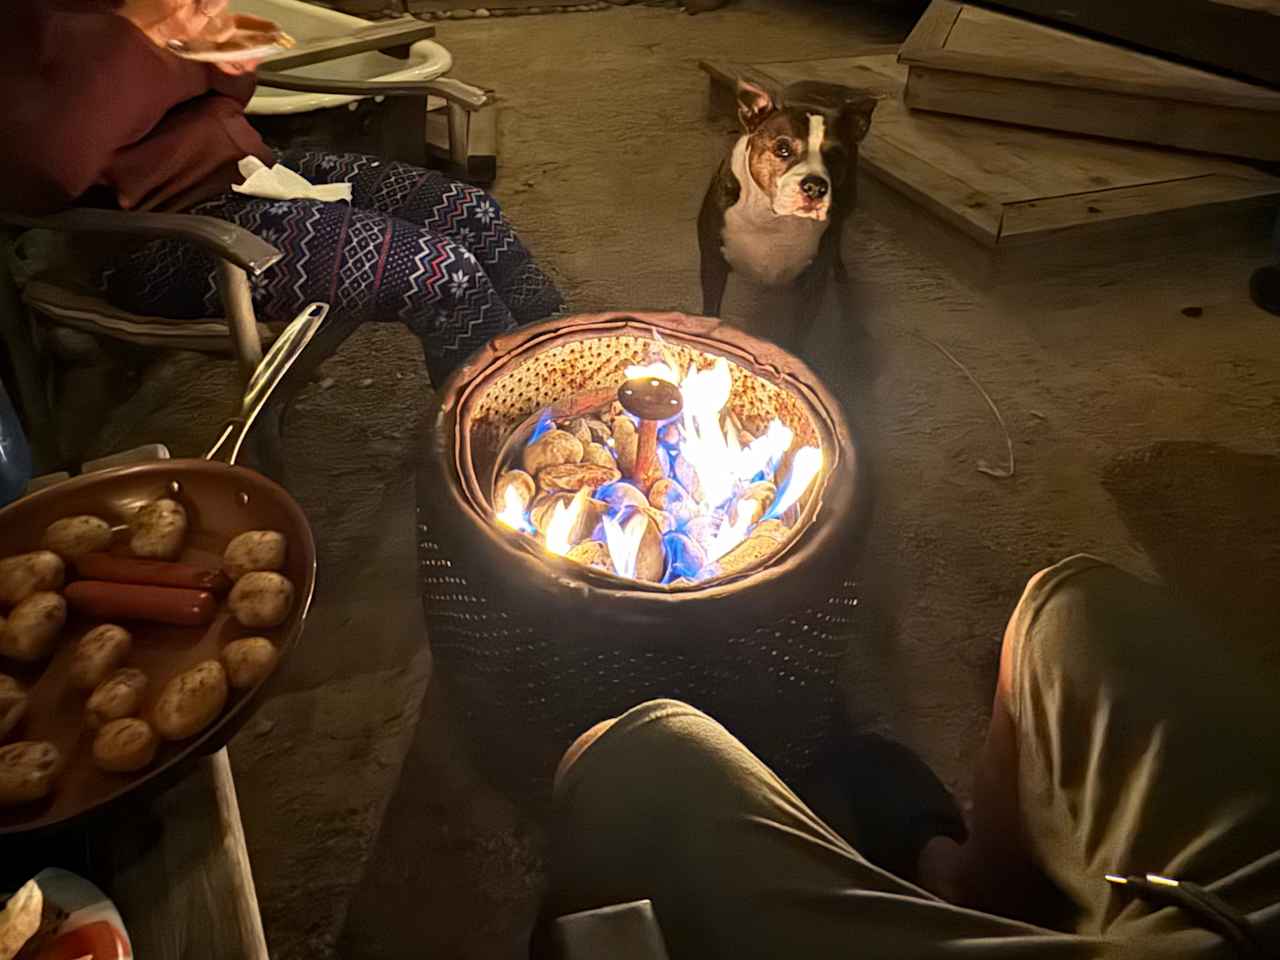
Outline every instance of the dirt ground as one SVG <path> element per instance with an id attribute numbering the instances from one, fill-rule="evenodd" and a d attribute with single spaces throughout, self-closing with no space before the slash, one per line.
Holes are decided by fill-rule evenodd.
<path id="1" fill-rule="evenodd" d="M 1247 638 L 1280 613 L 1280 536 L 1273 504 L 1280 464 L 1280 325 L 1247 303 L 1246 278 L 1262 257 L 1212 245 L 1155 262 L 1132 262 L 980 292 L 865 214 L 849 225 L 845 255 L 866 290 L 865 340 L 831 308 L 805 353 L 846 402 L 872 468 L 875 509 L 861 570 L 869 641 L 848 660 L 847 694 L 854 722 L 887 730 L 918 749 L 961 795 L 984 728 L 1002 626 L 1027 576 L 1062 555 L 1087 550 L 1168 580 Z M 268 939 L 276 958 L 424 956 L 458 958 L 522 958 L 543 875 L 538 827 L 477 781 L 464 760 L 435 686 L 415 585 L 414 459 L 430 394 L 415 343 L 402 329 L 386 326 L 360 330 L 305 391 L 288 430 L 289 483 L 314 521 L 320 550 L 320 578 L 313 618 L 274 695 L 233 744 L 232 755 Z M 461 78 L 494 86 L 503 98 L 499 200 L 576 310 L 699 307 L 693 217 L 725 144 L 726 122 L 707 120 L 699 57 L 753 61 L 835 57 L 904 37 L 911 19 L 896 5 L 739 0 L 719 13 L 690 18 L 667 8 L 629 6 L 598 13 L 464 21 L 440 26 Z M 182 353 L 152 364 L 94 444 L 102 452 L 157 438 L 181 454 L 199 453 L 232 401 L 230 363 Z M 999 406 L 1012 437 L 1016 474 L 999 480 L 976 470 L 979 461 L 1003 462 L 1006 441 L 974 386 L 918 333 L 942 344 L 966 365 Z M 771 300 L 731 282 L 725 316 L 767 318 Z"/>

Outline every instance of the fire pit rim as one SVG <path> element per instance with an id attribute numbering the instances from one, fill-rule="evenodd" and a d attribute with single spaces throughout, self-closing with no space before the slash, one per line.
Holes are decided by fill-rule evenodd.
<path id="1" fill-rule="evenodd" d="M 776 583 L 840 546 L 834 538 L 861 530 L 861 472 L 858 452 L 840 405 L 806 363 L 777 346 L 710 318 L 674 312 L 612 312 L 576 315 L 545 321 L 494 339 L 454 372 L 440 390 L 434 436 L 453 474 L 444 485 L 452 501 L 450 513 L 466 523 L 483 544 L 513 565 L 514 581 L 522 588 L 557 592 L 567 587 L 575 596 L 584 594 L 617 604 L 622 601 L 644 603 L 699 599 L 714 600 L 736 595 L 749 588 Z M 472 460 L 469 432 L 458 427 L 470 401 L 504 375 L 521 356 L 545 341 L 560 343 L 569 338 L 588 339 L 594 335 L 623 333 L 629 330 L 649 340 L 655 332 L 696 350 L 719 354 L 794 394 L 804 405 L 820 434 L 825 456 L 831 461 L 824 471 L 824 481 L 805 510 L 805 526 L 768 563 L 739 574 L 680 588 L 634 581 L 533 550 L 494 524 Z"/>

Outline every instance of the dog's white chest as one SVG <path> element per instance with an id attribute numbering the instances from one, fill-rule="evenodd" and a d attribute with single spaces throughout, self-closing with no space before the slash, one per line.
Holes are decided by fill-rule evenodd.
<path id="1" fill-rule="evenodd" d="M 755 183 L 746 167 L 746 137 L 735 146 L 732 168 L 741 186 L 738 202 L 726 210 L 722 239 L 722 251 L 726 261 L 734 271 L 768 287 L 785 285 L 796 279 L 814 260 L 828 222 L 795 216 L 780 216 L 773 213 L 769 199 Z"/>

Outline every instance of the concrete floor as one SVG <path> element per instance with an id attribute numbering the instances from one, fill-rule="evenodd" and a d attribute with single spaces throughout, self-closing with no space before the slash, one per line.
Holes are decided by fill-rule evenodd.
<path id="1" fill-rule="evenodd" d="M 862 571 L 869 641 L 849 658 L 846 689 L 855 722 L 888 730 L 915 746 L 960 794 L 985 725 L 1001 629 L 1027 575 L 1059 556 L 1084 549 L 1166 578 L 1248 639 L 1280 612 L 1280 525 L 1273 507 L 1280 457 L 1280 325 L 1247 303 L 1247 274 L 1261 259 L 1218 248 L 978 292 L 876 221 L 860 215 L 849 225 L 845 253 L 867 290 L 866 341 L 856 340 L 846 319 L 829 314 L 806 352 L 847 403 L 873 467 L 876 506 Z M 415 586 L 412 470 L 430 391 L 411 337 L 390 325 L 359 331 L 304 393 L 289 429 L 291 486 L 312 518 L 321 552 L 315 614 L 275 693 L 233 745 L 233 762 L 269 941 L 277 958 L 421 956 L 464 958 L 521 958 L 543 877 L 539 829 L 470 774 L 435 686 Z M 700 57 L 752 61 L 831 57 L 904 37 L 911 21 L 894 5 L 739 0 L 721 12 L 690 19 L 669 9 L 632 6 L 599 13 L 452 22 L 440 28 L 461 77 L 494 86 L 503 97 L 500 201 L 575 309 L 698 307 L 693 220 L 707 180 L 725 145 L 726 123 L 707 121 Z M 188 354 L 153 363 L 95 443 L 104 452 L 143 439 L 164 439 L 179 453 L 199 453 L 230 403 L 231 364 Z M 912 332 L 936 339 L 962 360 L 1000 406 L 1012 437 L 1018 470 L 1006 481 L 978 473 L 978 460 L 1002 461 L 1005 443 L 982 399 L 964 376 Z M 725 316 L 767 318 L 770 301 L 731 283 Z"/>

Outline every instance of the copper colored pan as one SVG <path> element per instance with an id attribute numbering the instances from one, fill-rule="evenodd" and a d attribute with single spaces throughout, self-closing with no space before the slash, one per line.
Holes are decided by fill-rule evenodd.
<path id="1" fill-rule="evenodd" d="M 39 548 L 45 528 L 58 518 L 91 513 L 122 527 L 140 504 L 165 496 L 181 500 L 189 516 L 189 534 L 180 561 L 218 568 L 225 545 L 235 534 L 252 529 L 275 529 L 287 535 L 288 551 L 284 573 L 296 587 L 296 599 L 288 621 L 275 629 L 253 631 L 239 626 L 222 605 L 208 627 L 180 627 L 138 622 L 124 624 L 135 638 L 127 665 L 147 673 L 149 686 L 141 716 L 147 717 L 159 691 L 171 677 L 206 659 L 216 659 L 227 642 L 242 636 L 266 633 L 276 644 L 283 660 L 298 642 L 314 589 L 316 556 L 311 529 L 302 510 L 288 492 L 267 477 L 234 463 L 245 433 L 276 384 L 312 336 L 328 309 L 313 304 L 288 327 L 261 363 L 248 388 L 240 416 L 230 423 L 206 459 L 162 460 L 88 474 L 47 487 L 0 510 L 0 558 Z M 101 773 L 91 761 L 92 734 L 83 725 L 84 696 L 67 681 L 70 656 L 77 639 L 96 624 L 72 614 L 51 660 L 28 667 L 0 657 L 0 671 L 14 676 L 28 688 L 30 703 L 25 721 L 8 739 L 50 740 L 63 752 L 64 766 L 50 797 L 36 804 L 0 809 L 0 835 L 48 829 L 102 809 L 119 800 L 162 788 L 181 776 L 190 761 L 223 747 L 251 714 L 266 684 L 246 691 L 232 691 L 228 704 L 215 722 L 189 741 L 162 744 L 152 765 L 133 775 Z M 226 450 L 226 463 L 213 458 Z"/>

